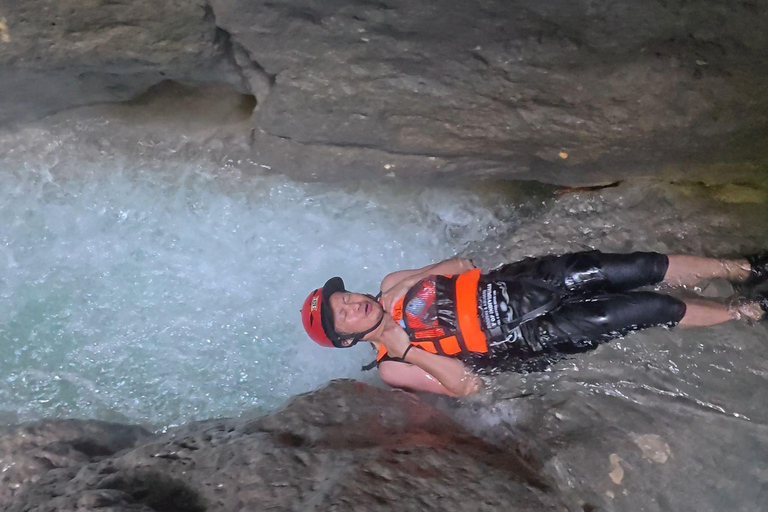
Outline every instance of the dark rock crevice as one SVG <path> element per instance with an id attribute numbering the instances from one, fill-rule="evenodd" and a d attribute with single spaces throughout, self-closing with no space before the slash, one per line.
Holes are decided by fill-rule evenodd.
<path id="1" fill-rule="evenodd" d="M 181 480 L 169 477 L 158 471 L 125 471 L 105 478 L 96 485 L 97 489 L 116 491 L 120 494 L 128 496 L 134 501 L 144 505 L 158 512 L 205 512 L 207 508 L 200 495 Z M 102 502 L 101 506 L 107 505 Z"/>
<path id="2" fill-rule="evenodd" d="M 242 88 L 255 96 L 257 108 L 266 100 L 276 81 L 276 75 L 270 74 L 257 62 L 251 58 L 247 49 L 236 41 L 231 33 L 217 24 L 214 8 L 210 5 L 205 6 L 206 15 L 216 27 L 216 36 L 214 41 L 222 50 L 234 68 L 239 70 L 242 77 Z"/>

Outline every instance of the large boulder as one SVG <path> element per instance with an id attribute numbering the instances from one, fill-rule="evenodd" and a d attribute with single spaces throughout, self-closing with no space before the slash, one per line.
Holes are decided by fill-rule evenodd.
<path id="1" fill-rule="evenodd" d="M 61 447 L 58 452 L 82 451 L 83 443 L 101 448 L 67 462 L 38 466 L 35 473 L 10 470 L 17 489 L 1 494 L 0 503 L 5 511 L 56 511 L 65 510 L 156 511 L 319 510 L 354 511 L 360 510 L 449 511 L 486 510 L 581 510 L 581 499 L 574 494 L 561 495 L 537 465 L 516 453 L 514 445 L 494 446 L 472 435 L 435 408 L 406 393 L 389 391 L 350 381 L 338 381 L 318 391 L 297 397 L 279 412 L 253 419 L 215 420 L 190 424 L 162 435 L 141 439 L 136 447 L 110 456 L 108 443 L 84 441 L 81 435 L 75 448 L 70 435 L 44 441 Z M 20 443 L 33 444 L 22 436 L 34 426 L 6 429 L 0 437 L 4 461 Z M 112 427 L 123 438 L 126 427 Z M 82 425 L 85 429 L 89 423 L 69 421 L 66 425 Z"/>

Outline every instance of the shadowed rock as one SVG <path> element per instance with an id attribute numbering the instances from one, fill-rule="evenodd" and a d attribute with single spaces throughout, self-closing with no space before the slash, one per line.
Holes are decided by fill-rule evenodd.
<path id="1" fill-rule="evenodd" d="M 0 126 L 9 122 L 28 120 L 81 105 L 129 100 L 162 80 L 173 79 L 196 83 L 216 82 L 231 83 L 243 87 L 242 80 L 229 54 L 226 34 L 217 29 L 211 9 L 205 2 L 195 1 L 188 2 L 113 0 L 106 2 L 39 0 L 25 0 L 21 2 L 0 2 L 0 19 L 5 27 L 0 36 Z"/>
<path id="2" fill-rule="evenodd" d="M 454 511 L 477 510 L 541 510 L 576 509 L 576 496 L 559 496 L 539 468 L 516 453 L 513 446 L 492 446 L 471 435 L 439 411 L 407 393 L 388 391 L 349 381 L 336 381 L 323 389 L 294 398 L 283 410 L 257 419 L 205 421 L 184 426 L 166 435 L 149 437 L 144 434 L 137 447 L 108 457 L 71 459 L 67 465 L 39 467 L 15 478 L 22 486 L 14 493 L 0 496 L 5 510 L 16 511 L 26 510 L 45 511 L 85 508 L 89 509 L 181 511 L 280 510 L 428 510 Z M 17 441 L 22 427 L 14 427 L 3 436 L 7 443 Z M 91 424 L 74 421 L 46 423 L 50 426 Z M 73 450 L 70 441 L 62 438 L 59 442 Z M 111 427 L 116 432 L 127 427 Z"/>
<path id="3" fill-rule="evenodd" d="M 63 468 L 74 468 L 107 458 L 122 450 L 135 446 L 137 442 L 150 438 L 151 434 L 143 428 L 91 420 L 86 421 L 74 420 L 60 420 L 58 421 L 44 421 L 0 428 L 0 459 L 3 465 L 0 490 L 0 504 L 10 501 L 22 484 L 36 482 L 48 472 Z"/>

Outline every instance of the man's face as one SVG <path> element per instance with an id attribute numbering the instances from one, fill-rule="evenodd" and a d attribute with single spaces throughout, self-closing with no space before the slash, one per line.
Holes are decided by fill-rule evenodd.
<path id="1" fill-rule="evenodd" d="M 381 312 L 381 305 L 366 295 L 346 291 L 333 293 L 329 299 L 329 303 L 333 312 L 334 324 L 336 331 L 340 334 L 350 334 L 363 332 L 373 327 L 379 319 Z M 345 340 L 345 344 L 351 343 L 351 340 Z"/>

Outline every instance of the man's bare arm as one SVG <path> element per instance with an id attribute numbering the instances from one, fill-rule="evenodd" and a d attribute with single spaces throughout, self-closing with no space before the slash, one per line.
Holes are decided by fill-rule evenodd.
<path id="1" fill-rule="evenodd" d="M 457 258 L 453 258 L 431 265 L 419 269 L 398 271 L 387 275 L 382 282 L 381 287 L 382 292 L 380 301 L 385 310 L 391 312 L 394 304 L 404 296 L 410 288 L 420 280 L 430 275 L 450 275 L 459 274 L 475 268 L 470 260 Z"/>
<path id="2" fill-rule="evenodd" d="M 441 375 L 442 380 L 414 364 L 391 361 L 384 361 L 379 368 L 380 376 L 384 382 L 393 387 L 413 391 L 428 392 L 456 397 L 470 395 L 480 390 L 482 386 L 480 378 L 472 373 L 458 360 L 429 353 L 422 350 L 417 350 L 430 358 L 440 358 L 449 364 L 443 365 L 441 361 L 436 364 L 428 364 L 435 372 Z M 407 359 L 411 358 L 410 352 Z"/>
<path id="3" fill-rule="evenodd" d="M 481 387 L 481 382 L 478 376 L 472 373 L 464 363 L 457 359 L 432 353 L 419 349 L 412 349 L 407 353 L 405 361 L 417 366 L 438 380 L 451 396 L 465 396 L 477 392 Z"/>
<path id="4" fill-rule="evenodd" d="M 381 379 L 387 384 L 392 387 L 410 391 L 427 392 L 446 395 L 453 396 L 437 379 L 420 368 L 414 365 L 396 361 L 385 361 L 380 363 L 378 369 Z"/>
<path id="5" fill-rule="evenodd" d="M 474 264 L 468 259 L 456 258 L 452 258 L 417 269 L 401 270 L 388 274 L 383 280 L 381 284 L 381 290 L 386 291 L 396 285 L 405 280 L 411 281 L 411 285 L 430 275 L 452 275 L 462 273 L 475 268 Z"/>
<path id="6" fill-rule="evenodd" d="M 465 396 L 478 391 L 482 385 L 479 377 L 471 372 L 460 360 L 431 353 L 416 347 L 408 350 L 404 361 L 418 368 L 425 373 L 420 373 L 402 368 L 409 366 L 402 363 L 391 362 L 402 366 L 394 368 L 390 365 L 384 369 L 380 368 L 382 379 L 389 384 L 401 388 L 441 393 L 453 396 Z M 388 330 L 382 340 L 389 354 L 394 357 L 401 357 L 410 344 L 407 334 L 401 327 L 397 326 Z M 441 387 L 435 387 L 433 382 L 425 377 L 430 377 L 438 382 Z M 390 363 L 389 360 L 381 365 Z"/>

